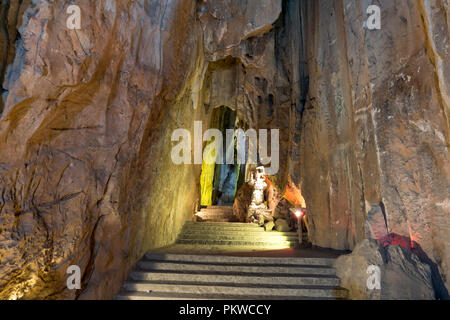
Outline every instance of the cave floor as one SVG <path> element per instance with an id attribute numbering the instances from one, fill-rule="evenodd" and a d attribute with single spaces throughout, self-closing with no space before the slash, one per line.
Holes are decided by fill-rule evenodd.
<path id="1" fill-rule="evenodd" d="M 292 257 L 319 258 L 336 258 L 343 254 L 348 254 L 348 251 L 340 251 L 316 247 L 308 248 L 291 248 L 275 250 L 261 249 L 253 247 L 220 246 L 201 245 L 174 244 L 169 246 L 151 250 L 152 253 L 179 254 L 210 255 L 248 256 L 261 257 L 276 257 L 280 258 L 285 257 L 287 258 Z"/>

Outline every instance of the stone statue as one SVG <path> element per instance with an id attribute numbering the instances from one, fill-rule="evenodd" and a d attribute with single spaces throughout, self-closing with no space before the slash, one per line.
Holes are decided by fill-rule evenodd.
<path id="1" fill-rule="evenodd" d="M 249 185 L 253 187 L 253 192 L 248 214 L 247 221 L 253 223 L 257 223 L 263 225 L 265 221 L 270 215 L 264 200 L 264 192 L 267 187 L 267 183 L 265 181 L 265 172 L 264 167 L 258 167 L 256 170 L 256 178 L 253 173 L 252 173 Z"/>
<path id="2" fill-rule="evenodd" d="M 264 167 L 258 167 L 256 170 L 256 180 L 253 173 L 252 174 L 249 183 L 253 188 L 252 201 L 251 199 L 250 209 L 267 209 L 266 205 L 264 203 L 264 192 L 267 187 L 267 183 L 265 182 L 264 173 Z"/>

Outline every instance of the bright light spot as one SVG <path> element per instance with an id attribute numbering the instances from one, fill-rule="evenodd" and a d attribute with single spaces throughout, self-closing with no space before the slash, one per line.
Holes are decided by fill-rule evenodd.
<path id="1" fill-rule="evenodd" d="M 298 218 L 301 216 L 301 212 L 300 211 L 296 211 L 295 214 Z"/>

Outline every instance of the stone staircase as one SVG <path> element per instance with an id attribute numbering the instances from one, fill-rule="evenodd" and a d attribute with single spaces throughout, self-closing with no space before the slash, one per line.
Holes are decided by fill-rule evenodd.
<path id="1" fill-rule="evenodd" d="M 334 299 L 346 299 L 347 291 L 339 287 L 339 281 L 332 266 L 335 259 L 323 258 L 279 258 L 222 256 L 165 254 L 156 254 L 148 253 L 138 264 L 125 283 L 121 292 L 116 295 L 116 299 L 123 300 L 188 300 L 207 299 L 230 300 L 267 300 Z"/>
<path id="2" fill-rule="evenodd" d="M 233 222 L 237 221 L 237 220 L 233 213 L 233 207 L 229 206 L 210 206 L 206 208 L 203 208 L 195 215 L 198 222 Z"/>
<path id="3" fill-rule="evenodd" d="M 177 241 L 178 244 L 192 245 L 227 246 L 253 247 L 278 249 L 287 248 L 293 248 L 299 245 L 297 232 L 265 232 L 264 229 L 254 224 L 242 223 L 234 222 L 237 220 L 233 213 L 233 207 L 229 206 L 210 206 L 206 208 L 203 208 L 196 214 L 197 222 L 187 222 L 184 226 L 182 231 Z"/>
<path id="4" fill-rule="evenodd" d="M 149 253 L 136 266 L 116 298 L 122 300 L 186 300 L 209 299 L 230 300 L 315 299 L 346 299 L 347 291 L 339 287 L 339 281 L 332 266 L 335 259 L 325 258 L 281 258 L 207 255 Z M 216 248 L 245 249 L 251 252 L 255 249 L 277 249 L 294 248 L 299 245 L 297 232 L 268 232 L 254 224 L 230 222 L 234 220 L 232 207 L 216 207 L 212 206 L 201 210 L 196 216 L 202 222 L 187 222 L 177 240 L 175 246 L 181 246 L 183 251 L 188 248 L 200 249 L 210 251 Z"/>
<path id="5" fill-rule="evenodd" d="M 294 248 L 299 246 L 298 234 L 294 232 L 276 232 L 278 231 L 265 232 L 263 228 L 254 224 L 244 223 L 220 222 L 187 222 L 184 226 L 177 240 L 177 244 L 220 246 L 231 246 L 252 247 L 273 249 Z"/>

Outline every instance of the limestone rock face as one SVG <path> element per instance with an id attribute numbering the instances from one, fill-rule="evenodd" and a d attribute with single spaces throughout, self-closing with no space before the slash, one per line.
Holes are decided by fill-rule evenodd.
<path id="1" fill-rule="evenodd" d="M 270 221 L 269 221 L 264 224 L 264 228 L 266 232 L 269 232 L 273 230 L 275 226 L 275 223 L 272 221 L 274 220 Z"/>
<path id="2" fill-rule="evenodd" d="M 194 134 L 194 120 L 202 121 L 203 129 L 209 128 L 213 108 L 224 106 L 234 109 L 245 128 L 280 130 L 278 174 L 271 178 L 278 190 L 285 190 L 288 183 L 301 187 L 306 203 L 311 244 L 338 249 L 352 249 L 367 236 L 392 242 L 403 236 L 418 244 L 435 265 L 443 280 L 450 288 L 450 208 L 449 119 L 449 60 L 448 47 L 449 5 L 447 0 L 381 0 L 382 30 L 363 29 L 367 1 L 355 0 L 256 0 L 234 1 L 154 0 L 76 1 L 81 9 L 81 30 L 67 29 L 67 1 L 0 0 L 0 81 L 2 88 L 0 119 L 0 299 L 65 299 L 112 298 L 133 266 L 149 249 L 173 243 L 186 220 L 192 220 L 199 197 L 200 165 L 176 165 L 171 158 L 173 130 L 182 128 Z M 82 290 L 71 291 L 66 288 L 66 269 L 71 265 L 81 266 Z M 240 195 L 242 205 L 235 205 L 235 211 L 245 214 L 245 194 Z"/>
<path id="3" fill-rule="evenodd" d="M 234 0 L 213 1 L 201 0 L 199 6 L 199 19 L 201 20 L 204 32 L 204 43 L 206 52 L 214 56 L 216 61 L 220 57 L 224 57 L 231 52 L 247 39 L 263 35 L 272 29 L 272 25 L 278 18 L 282 9 L 282 1 L 262 0 L 257 1 L 253 0 L 233 1 Z"/>
<path id="4" fill-rule="evenodd" d="M 23 18 L 27 19 L 27 15 L 24 15 L 24 11 L 30 6 L 31 0 L 19 1 L 2 0 L 0 3 L 0 79 L 4 79 L 9 65 L 13 64 L 16 50 L 15 42 L 17 41 L 18 29 L 23 22 Z M 3 109 L 3 99 L 0 99 L 0 113 Z M 3 95 L 4 89 L 1 82 L 0 84 L 1 91 L 0 94 Z"/>
<path id="5" fill-rule="evenodd" d="M 113 298 L 132 266 L 149 249 L 173 243 L 186 220 L 192 220 L 198 196 L 200 165 L 175 165 L 171 160 L 172 132 L 180 127 L 193 133 L 194 120 L 201 120 L 207 130 L 213 107 L 224 105 L 237 109 L 249 126 L 259 128 L 259 122 L 289 114 L 292 97 L 288 92 L 283 110 L 275 108 L 278 91 L 290 92 L 291 83 L 282 77 L 283 86 L 274 80 L 278 70 L 274 52 L 276 35 L 272 30 L 281 12 L 281 1 L 175 1 L 123 0 L 102 2 L 83 0 L 77 2 L 81 10 L 81 30 L 69 30 L 66 26 L 66 1 L 1 1 L 0 81 L 3 89 L 0 124 L 0 299 L 66 299 Z M 80 266 L 82 273 L 82 290 L 69 291 L 66 287 L 67 269 L 71 264 Z M 255 110 L 266 105 L 269 110 L 260 118 Z M 247 65 L 252 71 L 245 75 Z M 252 97 L 245 97 L 252 89 Z M 280 127 L 280 121 L 272 126 Z"/>
<path id="6" fill-rule="evenodd" d="M 252 194 L 253 190 L 251 186 L 247 183 L 244 183 L 238 191 L 237 191 L 235 199 L 233 206 L 233 213 L 237 218 L 240 222 L 245 222 L 248 214 L 248 210 L 251 203 Z"/>
<path id="7" fill-rule="evenodd" d="M 406 237 L 420 245 L 429 258 L 438 263 L 448 289 L 450 285 L 450 219 L 449 98 L 450 69 L 449 40 L 449 2 L 440 0 L 425 1 L 379 0 L 382 17 L 380 30 L 369 30 L 363 27 L 368 17 L 366 1 L 318 1 L 302 1 L 302 24 L 305 36 L 303 60 L 307 66 L 309 88 L 302 120 L 300 155 L 300 174 L 303 192 L 307 205 L 311 240 L 316 245 L 341 249 L 353 249 L 357 243 L 368 237 L 378 239 Z"/>
<path id="8" fill-rule="evenodd" d="M 341 286 L 349 290 L 349 298 L 355 300 L 380 299 L 380 290 L 369 290 L 367 286 L 367 280 L 369 276 L 367 270 L 370 265 L 374 265 L 379 267 L 384 264 L 382 253 L 381 253 L 379 244 L 377 241 L 363 240 L 360 245 L 355 248 L 352 254 L 339 257 L 335 264 L 337 275 L 341 280 Z"/>
<path id="9" fill-rule="evenodd" d="M 291 229 L 288 224 L 287 220 L 283 219 L 278 219 L 276 220 L 275 221 L 275 229 L 280 232 L 289 232 Z"/>
<path id="10" fill-rule="evenodd" d="M 357 300 L 430 300 L 435 299 L 435 293 L 432 280 L 432 273 L 429 265 L 422 263 L 415 254 L 397 245 L 391 245 L 384 248 L 375 240 L 364 240 L 357 246 L 351 254 L 339 257 L 335 263 L 338 277 L 341 279 L 341 286 L 349 290 L 349 298 Z M 380 271 L 379 283 L 379 287 L 375 286 L 376 280 L 370 276 L 375 276 L 375 271 L 369 268 L 372 266 L 378 267 Z"/>

